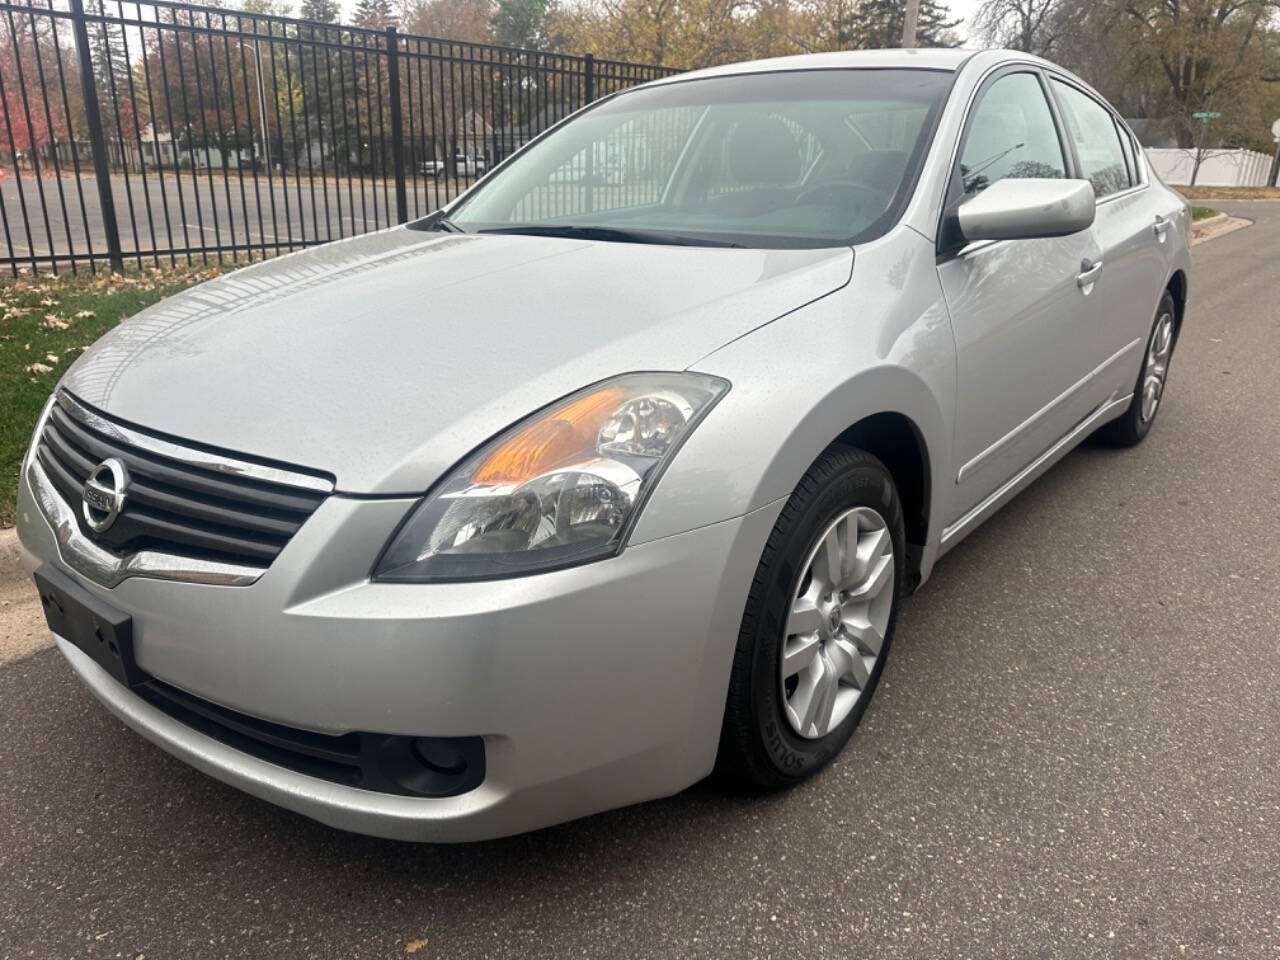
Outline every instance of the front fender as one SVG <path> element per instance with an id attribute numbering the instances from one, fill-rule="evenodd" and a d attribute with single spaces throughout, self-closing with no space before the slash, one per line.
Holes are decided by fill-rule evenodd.
<path id="1" fill-rule="evenodd" d="M 704 358 L 692 368 L 727 378 L 733 387 L 685 444 L 660 482 L 632 534 L 631 543 L 645 542 L 746 513 L 789 495 L 817 456 L 846 430 L 865 417 L 886 412 L 902 414 L 916 426 L 934 477 L 945 477 L 951 457 L 952 411 L 956 386 L 954 341 L 936 270 L 932 245 L 908 228 L 899 228 L 878 242 L 857 250 L 852 281 L 848 286 L 760 328 Z M 929 493 L 930 514 L 929 545 L 936 547 L 943 509 L 937 483 Z M 926 566 L 936 550 L 926 550 Z"/>

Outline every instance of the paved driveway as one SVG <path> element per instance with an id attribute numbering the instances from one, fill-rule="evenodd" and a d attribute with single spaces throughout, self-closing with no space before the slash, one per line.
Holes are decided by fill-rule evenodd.
<path id="1" fill-rule="evenodd" d="M 0 955 L 6 957 L 430 957 L 912 957 L 1273 957 L 1280 953 L 1280 270 L 1280 204 L 1226 204 L 1259 223 L 1195 249 L 1194 301 L 1158 427 L 1139 451 L 1077 450 L 943 561 L 931 583 L 908 603 L 879 696 L 843 757 L 813 783 L 765 798 L 728 797 L 706 788 L 511 840 L 461 847 L 408 846 L 340 834 L 242 795 L 173 761 L 108 717 L 47 646 L 0 666 Z"/>

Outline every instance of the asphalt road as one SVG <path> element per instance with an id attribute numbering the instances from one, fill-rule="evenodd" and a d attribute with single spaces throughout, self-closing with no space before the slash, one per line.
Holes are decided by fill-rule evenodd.
<path id="1" fill-rule="evenodd" d="M 1196 248 L 1192 303 L 1158 425 L 1142 447 L 1128 452 L 1077 450 L 940 563 L 934 579 L 907 603 L 881 689 L 858 734 L 832 768 L 799 789 L 763 798 L 729 797 L 708 788 L 521 837 L 464 847 L 409 846 L 343 835 L 240 794 L 175 762 L 109 717 L 45 645 L 0 667 L 0 957 L 502 957 L 1262 958 L 1280 956 L 1280 376 L 1280 204 L 1223 204 L 1258 223 Z"/>
<path id="2" fill-rule="evenodd" d="M 112 176 L 112 192 L 123 251 L 158 250 L 260 244 L 288 248 L 291 237 L 297 243 L 354 236 L 395 222 L 394 184 L 374 178 L 323 179 L 317 169 L 315 177 L 271 177 L 231 171 L 225 181 L 220 168 L 211 172 L 183 170 L 179 174 Z M 87 175 L 78 184 L 73 176 L 17 179 L 11 174 L 0 182 L 0 201 L 8 234 L 0 229 L 0 258 L 88 252 L 88 238 L 95 252 L 105 255 L 106 244 L 96 179 Z M 407 199 L 410 218 L 428 214 L 459 191 L 451 179 L 439 184 L 410 174 Z"/>

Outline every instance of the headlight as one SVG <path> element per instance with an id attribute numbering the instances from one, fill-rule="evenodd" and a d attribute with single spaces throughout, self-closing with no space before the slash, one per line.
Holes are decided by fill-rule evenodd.
<path id="1" fill-rule="evenodd" d="M 522 421 L 452 470 L 415 508 L 384 550 L 373 575 L 376 580 L 418 582 L 493 578 L 530 573 L 586 562 L 615 554 L 666 463 L 701 418 L 728 388 L 727 381 L 691 373 L 645 373 L 626 375 L 589 387 Z"/>

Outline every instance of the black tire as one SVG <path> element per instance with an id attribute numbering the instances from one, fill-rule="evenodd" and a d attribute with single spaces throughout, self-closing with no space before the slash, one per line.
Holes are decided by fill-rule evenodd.
<path id="1" fill-rule="evenodd" d="M 1165 290 L 1152 322 L 1151 329 L 1143 354 L 1143 364 L 1139 371 L 1130 403 L 1121 416 L 1103 425 L 1092 435 L 1091 440 L 1103 446 L 1120 447 L 1133 447 L 1142 442 L 1150 431 L 1159 413 L 1159 404 L 1149 421 L 1142 418 L 1142 394 L 1147 358 L 1158 330 L 1160 318 L 1166 315 L 1176 319 L 1177 315 L 1175 302 L 1170 292 Z"/>
<path id="2" fill-rule="evenodd" d="M 783 508 L 767 541 L 748 596 L 734 657 L 716 767 L 719 779 L 744 788 L 758 790 L 775 789 L 794 784 L 816 773 L 840 751 L 859 723 L 873 695 L 889 651 L 906 580 L 904 520 L 900 501 L 891 474 L 877 458 L 853 447 L 837 446 L 828 449 L 808 470 Z M 894 579 L 891 609 L 879 658 L 850 714 L 823 738 L 807 740 L 795 732 L 787 719 L 779 675 L 785 628 L 793 595 L 804 572 L 805 561 L 819 536 L 841 513 L 858 506 L 873 508 L 886 522 L 893 544 Z"/>

